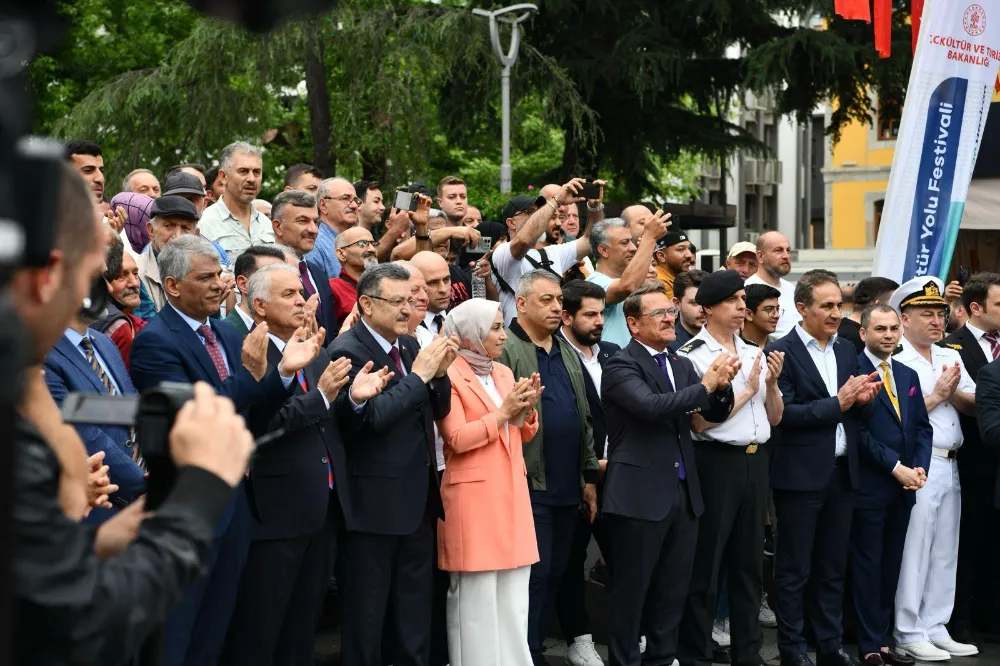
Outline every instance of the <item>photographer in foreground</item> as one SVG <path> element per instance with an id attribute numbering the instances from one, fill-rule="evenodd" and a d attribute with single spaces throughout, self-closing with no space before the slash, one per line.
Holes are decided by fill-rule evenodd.
<path id="1" fill-rule="evenodd" d="M 107 666 L 128 662 L 149 635 L 161 625 L 186 588 L 203 570 L 215 525 L 232 500 L 233 489 L 243 477 L 253 440 L 228 399 L 216 397 L 209 386 L 197 384 L 194 399 L 181 410 L 170 435 L 171 451 L 179 470 L 176 486 L 156 514 L 145 513 L 139 501 L 95 530 L 70 519 L 60 500 L 70 491 L 84 490 L 87 468 L 85 448 L 62 422 L 37 366 L 28 371 L 27 387 L 12 439 L 16 448 L 13 577 L 18 598 L 15 663 L 52 664 L 100 664 Z M 81 178 L 67 165 L 61 175 L 53 246 L 46 266 L 22 268 L 11 277 L 11 294 L 26 331 L 31 362 L 38 364 L 67 327 L 93 282 L 104 270 L 104 235 L 91 198 Z"/>

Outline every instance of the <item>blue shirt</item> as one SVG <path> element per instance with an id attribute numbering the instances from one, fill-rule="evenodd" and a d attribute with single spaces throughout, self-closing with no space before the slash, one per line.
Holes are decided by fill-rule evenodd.
<path id="1" fill-rule="evenodd" d="M 621 348 L 625 348 L 631 340 L 631 335 L 623 311 L 623 302 L 607 305 L 603 311 L 605 322 L 604 329 L 601 336 L 602 340 L 616 344 Z M 617 279 L 595 270 L 585 279 L 602 287 L 607 291 L 610 285 Z"/>
<path id="2" fill-rule="evenodd" d="M 544 417 L 543 442 L 546 491 L 531 491 L 531 501 L 547 505 L 563 506 L 579 504 L 581 497 L 580 477 L 581 471 L 581 432 L 580 417 L 575 396 L 568 371 L 563 362 L 558 341 L 553 340 L 549 353 L 540 347 L 536 347 L 540 378 L 544 389 L 541 408 Z"/>
<path id="3" fill-rule="evenodd" d="M 336 239 L 339 232 L 320 220 L 318 233 L 313 250 L 305 255 L 304 259 L 318 263 L 328 274 L 331 279 L 340 276 L 341 266 L 336 254 Z"/>
<path id="4" fill-rule="evenodd" d="M 93 344 L 93 340 L 89 334 L 89 329 L 86 334 L 82 334 L 68 327 L 64 334 L 74 347 L 89 364 L 91 362 L 86 359 L 86 352 L 80 344 L 84 338 L 90 339 Z M 116 394 L 121 395 L 121 390 L 114 377 L 98 350 L 96 345 L 93 345 L 95 355 L 100 366 L 104 371 L 115 390 Z"/>

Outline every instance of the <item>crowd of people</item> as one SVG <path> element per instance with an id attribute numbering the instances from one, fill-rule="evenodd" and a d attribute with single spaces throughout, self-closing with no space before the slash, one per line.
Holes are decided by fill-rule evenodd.
<path id="1" fill-rule="evenodd" d="M 764 626 L 776 626 L 781 666 L 824 666 L 900 666 L 978 654 L 972 631 L 992 631 L 1000 595 L 990 558 L 998 528 L 1000 409 L 1000 273 L 976 272 L 963 286 L 924 275 L 903 284 L 873 276 L 848 287 L 828 270 L 808 270 L 793 284 L 790 242 L 777 231 L 734 245 L 718 271 L 699 271 L 691 239 L 664 213 L 638 204 L 605 218 L 602 181 L 573 180 L 510 199 L 498 221 L 484 220 L 458 176 L 384 192 L 378 183 L 328 177 L 310 164 L 289 167 L 284 190 L 268 203 L 259 199 L 264 163 L 259 148 L 239 141 L 223 149 L 214 168 L 181 163 L 160 179 L 147 168 L 128 173 L 121 192 L 107 199 L 100 146 L 68 142 L 51 265 L 24 269 L 14 280 L 14 302 L 29 331 L 34 357 L 19 423 L 31 467 L 18 476 L 17 492 L 30 500 L 14 515 L 21 540 L 15 570 L 25 632 L 20 654 L 48 663 L 146 663 L 138 656 L 150 634 L 165 666 L 313 664 L 316 626 L 333 576 L 342 606 L 343 665 L 522 666 L 545 664 L 545 641 L 558 617 L 570 666 L 601 666 L 585 604 L 587 548 L 596 540 L 607 597 L 610 664 L 759 666 Z M 152 514 L 145 512 L 146 460 L 134 426 L 63 425 L 57 409 L 69 393 L 134 395 L 167 381 L 196 385 L 197 398 L 178 415 L 170 447 L 182 471 L 168 500 Z M 95 280 L 110 294 L 104 312 L 77 308 Z M 856 619 L 857 656 L 845 651 L 845 611 Z M 112 583 L 130 589 L 117 604 L 107 602 Z M 413 206 L 395 209 L 396 193 L 411 195 Z"/>

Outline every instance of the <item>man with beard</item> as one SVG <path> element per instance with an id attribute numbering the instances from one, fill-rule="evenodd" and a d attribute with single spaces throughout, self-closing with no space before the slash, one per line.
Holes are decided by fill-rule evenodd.
<path id="1" fill-rule="evenodd" d="M 312 195 L 302 191 L 292 190 L 283 192 L 274 199 L 272 224 L 276 242 L 293 250 L 298 258 L 297 267 L 306 299 L 317 294 L 318 302 L 315 314 L 318 325 L 325 328 L 327 333 L 326 344 L 332 341 L 339 329 L 339 319 L 334 316 L 334 304 L 330 286 L 330 278 L 318 263 L 309 261 L 304 258 L 314 247 L 318 232 L 316 201 Z"/>
<path id="2" fill-rule="evenodd" d="M 598 284 L 581 280 L 572 280 L 563 287 L 563 305 L 561 334 L 577 354 L 584 370 L 584 381 L 593 424 L 593 448 L 603 472 L 607 455 L 607 433 L 601 396 L 602 372 L 606 362 L 621 349 L 615 343 L 600 340 L 604 327 L 605 292 Z M 599 519 L 592 524 L 584 514 L 579 513 L 566 567 L 555 603 L 556 610 L 567 644 L 567 662 L 573 666 L 603 666 L 594 644 L 585 603 L 585 565 L 589 543 L 593 533 L 607 558 L 606 545 Z M 598 504 L 602 485 L 598 484 Z"/>
<path id="3" fill-rule="evenodd" d="M 589 237 L 593 256 L 597 258 L 596 270 L 586 279 L 602 287 L 606 292 L 605 310 L 604 314 L 605 326 L 602 338 L 621 347 L 628 344 L 630 336 L 622 308 L 623 301 L 644 282 L 656 245 L 667 232 L 670 215 L 659 212 L 647 221 L 645 231 L 637 249 L 625 221 L 620 218 L 605 219 L 594 224 Z"/>
<path id="4" fill-rule="evenodd" d="M 679 229 L 669 232 L 657 239 L 653 260 L 658 278 L 664 286 L 667 298 L 675 298 L 673 287 L 676 275 L 690 269 L 694 263 L 694 259 L 690 251 L 690 242 L 685 232 Z M 645 221 L 644 227 L 648 227 L 650 220 Z"/>
<path id="5" fill-rule="evenodd" d="M 135 335 L 147 324 L 144 320 L 131 313 L 140 303 L 140 283 L 138 266 L 130 254 L 124 252 L 124 246 L 121 240 L 116 236 L 109 241 L 104 278 L 107 283 L 110 298 L 105 316 L 91 324 L 91 328 L 107 335 L 118 349 L 126 367 L 130 366 L 130 349 Z"/>
<path id="6" fill-rule="evenodd" d="M 73 167 L 83 178 L 92 193 L 94 202 L 98 204 L 103 203 L 105 180 L 105 166 L 100 146 L 93 142 L 81 140 L 68 141 L 65 147 L 65 154 L 67 159 Z"/>
<path id="7" fill-rule="evenodd" d="M 437 187 L 437 199 L 438 207 L 443 211 L 447 218 L 450 226 L 461 226 L 465 218 L 468 207 L 468 198 L 467 187 L 461 179 L 455 176 L 446 176 L 439 183 Z"/>
<path id="8" fill-rule="evenodd" d="M 358 211 L 358 224 L 363 227 L 373 232 L 381 221 L 386 210 L 382 192 L 378 183 L 374 181 L 366 181 L 362 180 L 354 183 L 355 192 L 362 201 Z"/>
<path id="9" fill-rule="evenodd" d="M 253 206 L 252 202 L 256 199 L 262 185 L 262 159 L 260 149 L 245 142 L 239 141 L 226 146 L 220 155 L 219 173 L 224 183 L 224 195 L 204 211 L 199 226 L 201 235 L 216 242 L 224 248 L 230 261 L 235 261 L 241 252 L 251 245 L 274 242 L 274 237 L 270 220 Z"/>
<path id="10" fill-rule="evenodd" d="M 758 268 L 758 263 L 755 244 L 747 242 L 737 242 L 731 249 L 726 260 L 726 268 L 736 271 L 744 281 L 757 272 Z"/>
<path id="11" fill-rule="evenodd" d="M 700 333 L 705 323 L 706 317 L 703 307 L 696 302 L 696 296 L 701 283 L 709 274 L 703 271 L 692 269 L 678 274 L 674 281 L 674 299 L 679 309 L 675 330 L 676 340 L 667 346 L 671 352 L 676 353 L 678 349 Z"/>
<path id="12" fill-rule="evenodd" d="M 329 280 L 329 286 L 332 293 L 334 315 L 337 321 L 344 321 L 357 302 L 357 283 L 365 269 L 378 264 L 377 253 L 378 242 L 374 240 L 370 231 L 362 227 L 351 227 L 336 236 L 336 253 L 340 267 L 339 276 Z"/>
<path id="13" fill-rule="evenodd" d="M 358 224 L 358 209 L 362 202 L 355 192 L 353 185 L 344 178 L 336 177 L 322 181 L 317 193 L 319 229 L 314 244 L 314 248 L 306 258 L 322 267 L 332 279 L 338 277 L 341 271 L 341 265 L 337 249 L 337 237 L 342 233 Z"/>
<path id="14" fill-rule="evenodd" d="M 775 335 L 780 338 L 785 336 L 802 318 L 797 309 L 795 299 L 795 285 L 783 278 L 791 271 L 789 239 L 779 232 L 771 231 L 763 234 L 759 237 L 756 245 L 758 264 L 758 271 L 746 280 L 746 285 L 759 284 L 766 284 L 781 291 L 780 303 L 782 312 Z"/>

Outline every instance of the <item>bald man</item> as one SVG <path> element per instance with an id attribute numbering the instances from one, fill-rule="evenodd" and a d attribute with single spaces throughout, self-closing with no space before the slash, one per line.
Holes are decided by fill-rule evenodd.
<path id="1" fill-rule="evenodd" d="M 774 335 L 780 338 L 785 336 L 802 319 L 796 308 L 794 296 L 795 284 L 783 278 L 791 272 L 790 251 L 790 244 L 786 236 L 775 230 L 760 235 L 756 245 L 758 264 L 758 271 L 744 282 L 746 286 L 753 284 L 765 284 L 779 290 L 781 294 L 779 301 L 782 312 Z"/>
<path id="2" fill-rule="evenodd" d="M 640 239 L 643 233 L 646 221 L 652 216 L 651 212 L 645 205 L 639 204 L 626 207 L 622 212 L 620 217 L 625 220 L 632 235 L 633 241 L 637 246 Z"/>
<path id="3" fill-rule="evenodd" d="M 328 281 L 333 295 L 334 311 L 338 324 L 346 319 L 357 301 L 357 283 L 365 269 L 378 264 L 375 242 L 370 231 L 362 227 L 351 227 L 336 236 L 336 253 L 340 267 L 339 276 Z"/>
<path id="4" fill-rule="evenodd" d="M 344 178 L 335 177 L 326 179 L 321 182 L 316 194 L 319 216 L 319 229 L 314 248 L 305 259 L 319 264 L 333 279 L 340 275 L 341 267 L 337 252 L 337 236 L 358 224 L 358 213 L 361 200 L 357 197 L 353 184 Z"/>
<path id="5" fill-rule="evenodd" d="M 434 252 L 424 251 L 415 254 L 409 261 L 420 270 L 424 277 L 428 300 L 426 312 L 422 325 L 434 335 L 439 334 L 443 326 L 446 313 L 450 306 L 451 296 L 451 281 L 448 263 L 441 256 Z"/>

